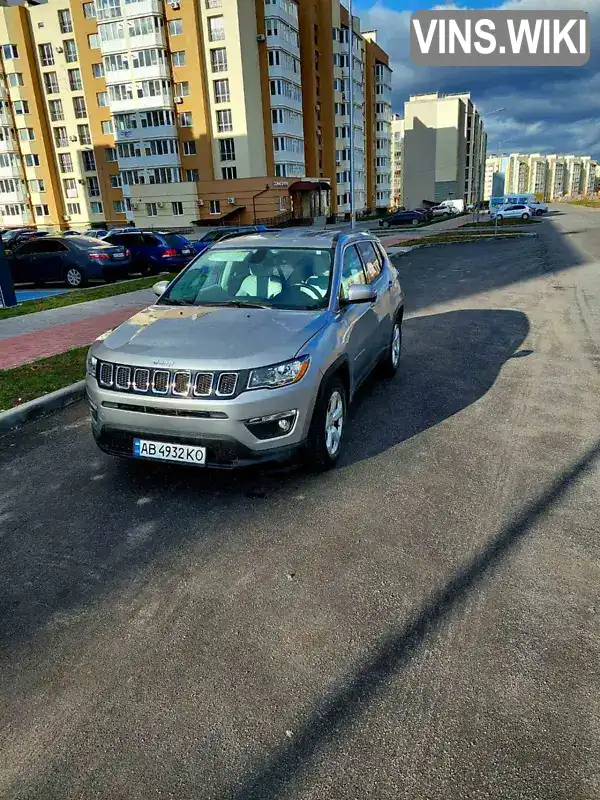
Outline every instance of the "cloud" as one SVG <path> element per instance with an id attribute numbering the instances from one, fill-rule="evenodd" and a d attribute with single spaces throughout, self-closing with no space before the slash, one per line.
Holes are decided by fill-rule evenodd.
<path id="1" fill-rule="evenodd" d="M 525 0 L 505 0 L 496 7 L 508 10 L 563 10 L 570 4 L 589 13 L 591 29 L 591 56 L 587 66 L 574 68 L 447 68 L 419 67 L 411 62 L 409 52 L 410 10 L 394 10 L 378 0 L 372 6 L 359 10 L 363 29 L 378 29 L 378 42 L 389 55 L 393 74 L 393 111 L 403 114 L 404 103 L 410 94 L 433 91 L 447 92 L 470 91 L 474 101 L 484 118 L 484 124 L 489 137 L 488 150 L 497 149 L 499 140 L 505 142 L 503 149 L 537 152 L 572 152 L 591 155 L 600 161 L 600 0 Z M 443 9 L 467 7 L 462 3 L 439 4 Z M 503 107 L 503 112 L 486 117 L 484 112 Z"/>

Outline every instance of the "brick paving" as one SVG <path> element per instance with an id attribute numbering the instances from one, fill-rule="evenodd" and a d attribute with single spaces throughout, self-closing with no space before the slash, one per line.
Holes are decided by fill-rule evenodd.
<path id="1" fill-rule="evenodd" d="M 0 369 L 9 369 L 42 358 L 58 354 L 74 348 L 91 344 L 101 333 L 119 325 L 147 304 L 137 304 L 119 308 L 111 312 L 57 325 L 11 337 L 0 338 Z"/>

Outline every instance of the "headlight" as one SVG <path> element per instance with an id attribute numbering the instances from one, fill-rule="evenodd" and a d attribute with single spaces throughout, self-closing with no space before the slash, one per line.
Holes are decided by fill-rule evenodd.
<path id="1" fill-rule="evenodd" d="M 92 377 L 96 377 L 97 358 L 91 354 L 91 348 L 88 352 L 86 362 L 86 371 L 88 376 Z"/>
<path id="2" fill-rule="evenodd" d="M 251 389 L 266 388 L 270 389 L 282 387 L 291 384 L 295 383 L 302 379 L 308 369 L 310 363 L 310 359 L 307 355 L 296 359 L 267 367 L 252 370 L 249 377 L 247 389 Z"/>

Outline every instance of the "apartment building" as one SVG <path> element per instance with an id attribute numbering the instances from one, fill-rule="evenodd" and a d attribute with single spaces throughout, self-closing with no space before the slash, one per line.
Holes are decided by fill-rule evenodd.
<path id="1" fill-rule="evenodd" d="M 391 156 L 392 162 L 392 206 L 396 207 L 404 205 L 403 177 L 402 170 L 404 130 L 404 121 L 399 114 L 395 114 L 392 119 L 391 125 L 392 137 L 392 152 Z"/>
<path id="2" fill-rule="evenodd" d="M 391 168 L 388 155 L 391 78 L 387 56 L 376 43 L 376 32 L 361 35 L 359 18 L 351 20 L 338 0 L 320 0 L 305 8 L 295 0 L 169 0 L 49 0 L 0 9 L 0 175 L 2 224 L 84 228 L 96 224 L 121 225 L 128 221 L 151 226 L 185 227 L 198 220 L 207 224 L 346 212 L 350 210 L 349 27 L 353 30 L 352 68 L 354 115 L 355 207 L 389 205 Z"/>
<path id="3" fill-rule="evenodd" d="M 556 154 L 546 155 L 537 153 L 529 154 L 514 153 L 509 155 L 489 157 L 486 162 L 485 192 L 483 198 L 488 199 L 492 196 L 515 193 L 534 193 L 546 201 L 565 196 L 574 196 L 591 194 L 595 191 L 597 162 L 589 156 L 563 155 Z"/>
<path id="4" fill-rule="evenodd" d="M 403 154 L 403 172 L 404 204 L 408 207 L 418 207 L 429 202 L 440 202 L 446 199 L 463 199 L 467 204 L 480 202 L 483 198 L 487 141 L 481 118 L 468 93 L 444 94 L 436 93 L 413 95 L 405 104 Z"/>

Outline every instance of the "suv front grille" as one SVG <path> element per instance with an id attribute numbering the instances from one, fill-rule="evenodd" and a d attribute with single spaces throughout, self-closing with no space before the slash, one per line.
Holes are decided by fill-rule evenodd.
<path id="1" fill-rule="evenodd" d="M 245 385 L 245 373 L 227 372 L 192 372 L 180 370 L 172 371 L 162 368 L 156 369 L 115 364 L 99 361 L 96 374 L 99 385 L 104 388 L 109 388 L 115 391 L 158 396 L 206 398 L 230 398 L 239 393 L 238 387 Z"/>

